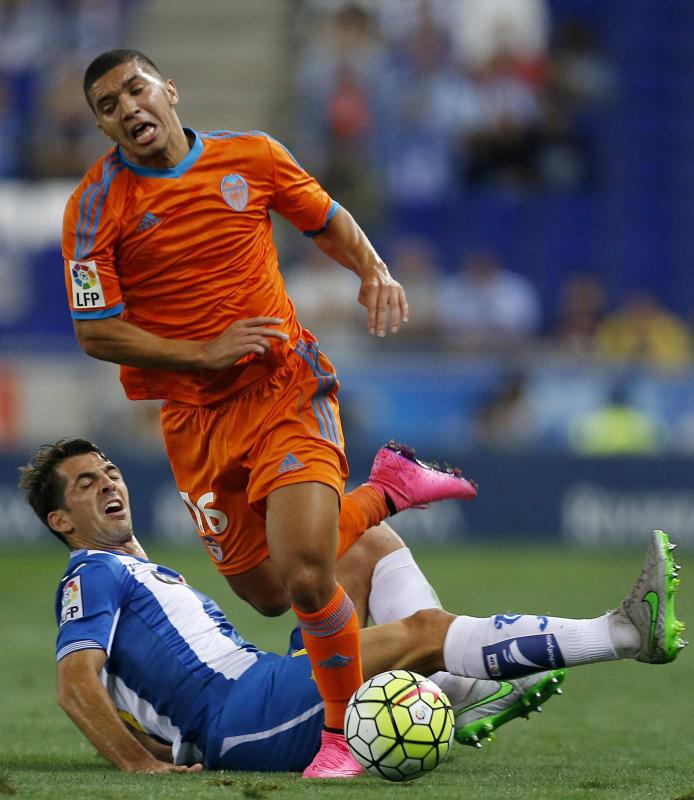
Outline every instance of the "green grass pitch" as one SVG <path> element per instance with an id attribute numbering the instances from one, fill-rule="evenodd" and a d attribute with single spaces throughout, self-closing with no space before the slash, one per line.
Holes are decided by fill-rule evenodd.
<path id="1" fill-rule="evenodd" d="M 199 775 L 145 776 L 118 773 L 97 755 L 55 703 L 53 593 L 65 563 L 66 551 L 50 542 L 44 550 L 0 550 L 0 646 L 0 794 L 20 798 L 135 798 L 139 800 L 179 798 L 304 798 L 307 794 L 339 799 L 400 797 L 433 798 L 530 798 L 534 800 L 617 799 L 694 800 L 694 644 L 671 666 L 651 666 L 629 662 L 582 667 L 569 672 L 562 697 L 551 699 L 541 715 L 509 724 L 479 752 L 456 745 L 449 759 L 436 771 L 411 785 L 389 784 L 369 776 L 351 782 L 307 783 L 294 774 L 203 773 Z M 416 555 L 449 610 L 477 615 L 521 611 L 569 616 L 595 616 L 614 606 L 629 589 L 642 561 L 638 551 L 594 553 L 518 546 L 480 549 L 417 551 Z M 150 546 L 151 558 L 181 570 L 192 584 L 214 596 L 244 635 L 263 647 L 284 650 L 291 619 L 265 620 L 236 600 L 200 550 L 172 551 Z M 678 550 L 683 579 L 678 598 L 678 617 L 690 623 L 690 635 L 694 635 L 694 559 Z"/>

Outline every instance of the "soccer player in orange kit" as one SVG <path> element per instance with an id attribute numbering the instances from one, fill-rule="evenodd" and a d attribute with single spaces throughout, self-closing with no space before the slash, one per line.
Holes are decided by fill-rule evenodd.
<path id="1" fill-rule="evenodd" d="M 283 146 L 264 133 L 219 131 L 203 134 L 183 128 L 176 113 L 177 89 L 145 55 L 131 50 L 113 50 L 98 56 L 85 71 L 84 91 L 101 131 L 116 144 L 85 176 L 67 204 L 62 234 L 67 286 L 77 340 L 88 355 L 121 364 L 121 381 L 129 399 L 163 399 L 161 418 L 166 447 L 179 491 L 195 518 L 203 542 L 234 590 L 261 610 L 280 612 L 287 598 L 297 615 L 325 709 L 324 742 L 305 777 L 351 777 L 360 771 L 345 746 L 341 732 L 346 701 L 362 681 L 358 622 L 352 602 L 334 578 L 340 499 L 348 472 L 338 411 L 336 375 L 311 334 L 300 326 L 281 279 L 268 211 L 273 209 L 288 219 L 325 252 L 362 279 L 358 300 L 366 307 L 369 333 L 381 336 L 396 331 L 408 315 L 406 296 L 355 221 L 302 169 Z M 368 484 L 361 499 L 376 519 L 384 516 L 386 498 Z"/>

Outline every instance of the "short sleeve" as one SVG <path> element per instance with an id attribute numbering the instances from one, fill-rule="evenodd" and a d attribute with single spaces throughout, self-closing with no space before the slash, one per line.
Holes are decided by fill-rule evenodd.
<path id="1" fill-rule="evenodd" d="M 56 594 L 56 616 L 59 627 L 56 645 L 56 662 L 75 651 L 85 649 L 103 649 L 108 655 L 126 588 L 126 572 L 118 562 L 110 563 L 95 559 L 77 566 L 63 578 Z"/>
<path id="2" fill-rule="evenodd" d="M 323 231 L 339 206 L 312 176 L 304 170 L 283 144 L 267 136 L 273 163 L 275 189 L 271 207 L 291 222 L 307 236 L 314 236 Z"/>
<path id="3" fill-rule="evenodd" d="M 72 319 L 96 319 L 120 314 L 124 305 L 115 264 L 115 245 L 118 233 L 118 225 L 114 215 L 109 211 L 114 179 L 122 169 L 112 156 L 104 160 L 101 175 L 89 173 L 68 201 L 63 218 L 62 247 L 65 269 L 65 280 Z"/>

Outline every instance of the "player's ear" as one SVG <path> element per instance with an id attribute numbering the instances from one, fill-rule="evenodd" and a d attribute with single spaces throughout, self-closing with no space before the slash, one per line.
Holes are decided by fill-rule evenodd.
<path id="1" fill-rule="evenodd" d="M 47 522 L 50 528 L 55 531 L 62 534 L 70 533 L 74 529 L 71 520 L 68 510 L 63 509 L 57 509 L 48 513 Z"/>
<path id="2" fill-rule="evenodd" d="M 165 83 L 167 94 L 169 97 L 170 102 L 172 106 L 178 105 L 179 97 L 178 92 L 173 81 L 171 79 L 167 79 Z"/>
<path id="3" fill-rule="evenodd" d="M 101 133 L 107 137 L 110 141 L 118 143 L 117 142 L 117 140 L 112 136 L 105 131 L 99 122 L 96 122 L 96 126 Z"/>

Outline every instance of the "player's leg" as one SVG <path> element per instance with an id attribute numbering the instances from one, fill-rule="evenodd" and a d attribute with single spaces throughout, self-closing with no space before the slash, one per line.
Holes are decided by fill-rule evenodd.
<path id="1" fill-rule="evenodd" d="M 441 607 L 437 595 L 406 545 L 389 524 L 385 522 L 368 530 L 337 564 L 337 576 L 352 598 L 362 623 L 370 616 L 377 625 L 405 618 L 423 609 Z M 565 670 L 556 670 L 510 681 L 502 681 L 463 677 L 440 671 L 429 676 L 449 696 L 455 715 L 456 739 L 461 743 L 479 747 L 480 739 L 487 738 L 502 725 L 522 716 L 526 717 L 554 695 L 562 692 L 560 686 L 565 676 Z"/>
<path id="2" fill-rule="evenodd" d="M 205 767 L 211 769 L 263 771 L 301 771 L 309 764 L 320 747 L 323 724 L 323 703 L 311 674 L 313 670 L 305 653 L 294 656 L 280 657 L 273 653 L 264 654 L 236 681 L 226 697 L 220 712 L 214 717 L 207 734 L 207 745 L 205 749 Z"/>
<path id="3" fill-rule="evenodd" d="M 367 586 L 363 603 L 355 603 L 362 626 L 366 624 L 366 600 L 371 573 L 377 561 L 394 547 L 387 550 L 373 536 L 369 539 L 368 551 L 360 544 L 364 532 L 378 525 L 382 520 L 398 511 L 446 499 L 472 499 L 476 493 L 474 485 L 461 476 L 460 471 L 417 460 L 409 447 L 392 443 L 378 450 L 368 480 L 342 497 L 339 520 L 337 556 L 341 564 L 347 558 L 343 573 L 349 568 L 351 585 Z M 276 616 L 288 610 L 291 603 L 288 591 L 277 575 L 271 560 L 267 558 L 262 563 L 242 573 L 230 572 L 226 562 L 217 562 L 218 569 L 223 573 L 235 593 L 265 615 Z M 259 546 L 265 542 L 264 526 L 266 522 L 251 509 L 245 510 L 247 503 L 244 484 L 243 494 L 239 496 L 240 507 L 234 515 L 237 520 L 243 515 L 244 540 L 257 540 Z M 399 547 L 405 547 L 398 536 Z M 228 550 L 217 540 L 216 545 Z M 358 569 L 353 568 L 355 563 L 361 564 Z"/>
<path id="4" fill-rule="evenodd" d="M 448 499 L 469 500 L 477 497 L 477 484 L 463 477 L 459 469 L 417 459 L 413 448 L 391 441 L 377 452 L 367 482 L 344 496 L 340 516 L 338 559 L 342 557 L 367 529 L 377 525 L 387 517 L 409 508 L 426 508 L 430 503 Z"/>
<path id="5" fill-rule="evenodd" d="M 651 536 L 643 568 L 631 592 L 617 609 L 594 619 L 570 619 L 539 615 L 496 615 L 488 618 L 456 617 L 435 609 L 421 611 L 406 619 L 363 631 L 363 665 L 367 676 L 386 668 L 407 668 L 432 671 L 445 669 L 451 673 L 481 678 L 516 678 L 545 669 L 632 658 L 650 663 L 665 663 L 673 660 L 686 644 L 680 637 L 685 626 L 675 618 L 674 595 L 679 583 L 678 568 L 673 559 L 667 535 L 657 530 Z"/>
<path id="6" fill-rule="evenodd" d="M 362 681 L 359 645 L 359 623 L 352 601 L 335 579 L 335 560 L 338 520 L 338 497 L 333 489 L 320 483 L 289 484 L 272 491 L 268 497 L 266 525 L 269 551 L 279 578 L 286 586 L 302 628 L 304 643 L 312 663 L 317 684 L 326 704 L 325 719 L 327 728 L 341 730 L 347 700 Z"/>

